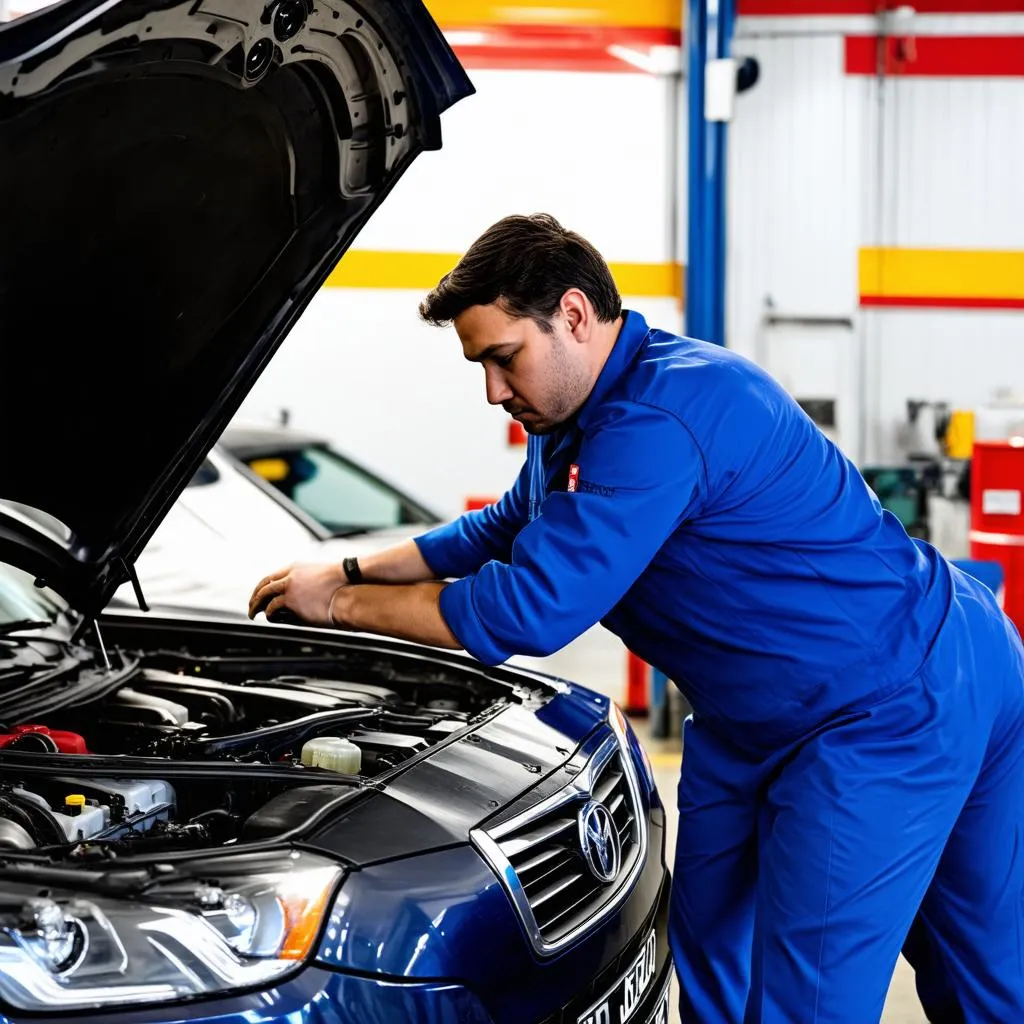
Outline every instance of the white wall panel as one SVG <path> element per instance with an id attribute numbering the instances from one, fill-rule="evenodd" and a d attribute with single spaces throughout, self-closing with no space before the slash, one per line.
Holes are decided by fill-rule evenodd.
<path id="1" fill-rule="evenodd" d="M 768 297 L 778 309 L 801 314 L 850 314 L 856 301 L 856 250 L 861 183 L 860 150 L 860 104 L 842 70 L 842 38 L 826 37 L 810 39 L 775 38 L 745 41 L 738 54 L 755 56 L 761 64 L 761 80 L 753 90 L 740 96 L 729 139 L 729 273 L 728 278 L 729 344 L 751 354 L 760 314 Z"/>
<path id="2" fill-rule="evenodd" d="M 757 57 L 762 75 L 754 89 L 740 96 L 729 139 L 729 213 L 727 297 L 729 345 L 765 366 L 798 398 L 833 398 L 837 404 L 839 442 L 856 458 L 862 381 L 860 340 L 854 330 L 817 323 L 766 326 L 763 318 L 769 307 L 788 318 L 817 320 L 853 317 L 857 303 L 857 253 L 862 176 L 862 96 L 843 72 L 843 37 L 837 36 L 796 38 L 779 36 L 742 40 L 734 48 L 737 55 Z"/>
<path id="3" fill-rule="evenodd" d="M 419 157 L 359 239 L 359 247 L 384 250 L 461 252 L 489 225 L 509 213 L 549 212 L 596 244 L 610 261 L 656 262 L 675 258 L 674 227 L 670 214 L 675 186 L 669 177 L 671 145 L 667 128 L 675 79 L 644 74 L 476 71 L 471 76 L 478 93 L 458 104 L 442 117 L 443 149 Z"/>
<path id="4" fill-rule="evenodd" d="M 1021 185 L 1024 162 L 1024 78 L 907 78 L 885 82 L 887 130 L 885 245 L 933 248 L 1024 248 L 1024 189 Z"/>

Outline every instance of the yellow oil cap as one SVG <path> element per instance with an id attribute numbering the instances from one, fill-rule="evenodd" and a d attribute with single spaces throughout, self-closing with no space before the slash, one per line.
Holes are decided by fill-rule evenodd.
<path id="1" fill-rule="evenodd" d="M 80 794 L 71 794 L 66 796 L 65 801 L 65 806 L 69 815 L 76 815 L 80 814 L 86 803 L 86 799 L 84 795 Z"/>

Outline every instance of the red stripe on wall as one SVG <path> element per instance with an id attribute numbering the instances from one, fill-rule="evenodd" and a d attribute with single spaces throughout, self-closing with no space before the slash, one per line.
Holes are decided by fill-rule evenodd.
<path id="1" fill-rule="evenodd" d="M 874 15 L 881 10 L 894 9 L 903 5 L 904 0 L 738 0 L 738 14 L 750 16 L 788 16 L 861 15 Z M 1024 0 L 919 0 L 910 4 L 918 14 L 960 14 L 1024 13 Z"/>
<path id="2" fill-rule="evenodd" d="M 903 307 L 936 308 L 991 309 L 1024 309 L 1024 299 L 1016 298 L 960 297 L 924 297 L 920 296 L 906 297 L 861 295 L 859 305 L 867 307 Z"/>
<path id="3" fill-rule="evenodd" d="M 513 46 L 581 48 L 594 48 L 621 45 L 640 48 L 661 45 L 679 46 L 681 39 L 680 30 L 667 27 L 589 26 L 522 24 L 484 25 L 467 24 L 443 29 L 445 33 L 454 35 L 457 44 L 460 36 L 472 35 L 479 38 L 471 45 L 509 47 Z"/>
<path id="4" fill-rule="evenodd" d="M 656 27 L 511 25 L 463 25 L 449 30 L 456 55 L 467 69 L 597 71 L 636 72 L 638 68 L 611 52 L 611 47 L 622 47 L 646 56 L 653 46 L 681 46 L 681 35 L 678 29 Z"/>
<path id="5" fill-rule="evenodd" d="M 889 75 L 936 77 L 1009 77 L 1024 76 L 1024 36 L 983 36 L 947 37 L 916 36 L 910 39 L 888 37 L 884 39 L 884 74 Z M 848 75 L 873 75 L 877 72 L 879 36 L 852 36 L 845 39 L 845 68 Z"/>
<path id="6" fill-rule="evenodd" d="M 519 47 L 479 46 L 455 46 L 454 51 L 460 62 L 468 70 L 504 70 L 618 72 L 638 72 L 636 67 L 608 53 L 606 49 L 568 48 L 548 48 L 529 50 Z"/>

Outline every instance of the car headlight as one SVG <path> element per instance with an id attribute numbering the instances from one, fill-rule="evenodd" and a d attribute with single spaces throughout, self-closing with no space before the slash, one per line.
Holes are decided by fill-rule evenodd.
<path id="1" fill-rule="evenodd" d="M 161 1003 L 268 983 L 297 968 L 313 949 L 325 913 L 343 874 L 331 861 L 305 853 L 287 851 L 268 855 L 209 858 L 148 875 L 143 885 L 126 884 L 126 896 L 115 895 L 116 885 L 102 883 L 89 891 L 57 888 L 45 882 L 0 877 L 0 997 L 11 1006 L 36 1011 L 87 1009 L 123 1004 Z"/>

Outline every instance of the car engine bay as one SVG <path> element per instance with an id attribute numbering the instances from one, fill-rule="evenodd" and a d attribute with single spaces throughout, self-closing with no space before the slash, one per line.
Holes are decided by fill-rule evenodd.
<path id="1" fill-rule="evenodd" d="M 85 701 L 45 699 L 52 685 L 73 685 L 77 676 L 105 672 L 82 658 L 79 644 L 70 668 L 60 644 L 37 636 L 17 640 L 22 680 L 48 678 L 37 690 L 47 713 L 11 719 L 8 702 L 0 701 L 0 854 L 88 858 L 194 850 L 287 837 L 374 786 L 412 760 L 472 728 L 514 698 L 515 687 L 482 678 L 479 673 L 444 673 L 434 664 L 356 655 L 347 658 L 316 653 L 200 655 L 185 649 L 141 652 L 117 648 L 102 651 L 113 686 Z M 65 672 L 40 671 L 39 659 L 65 665 Z M 19 712 L 26 706 L 14 698 L 26 684 L 7 689 Z M 0 682 L 14 670 L 0 661 Z"/>

